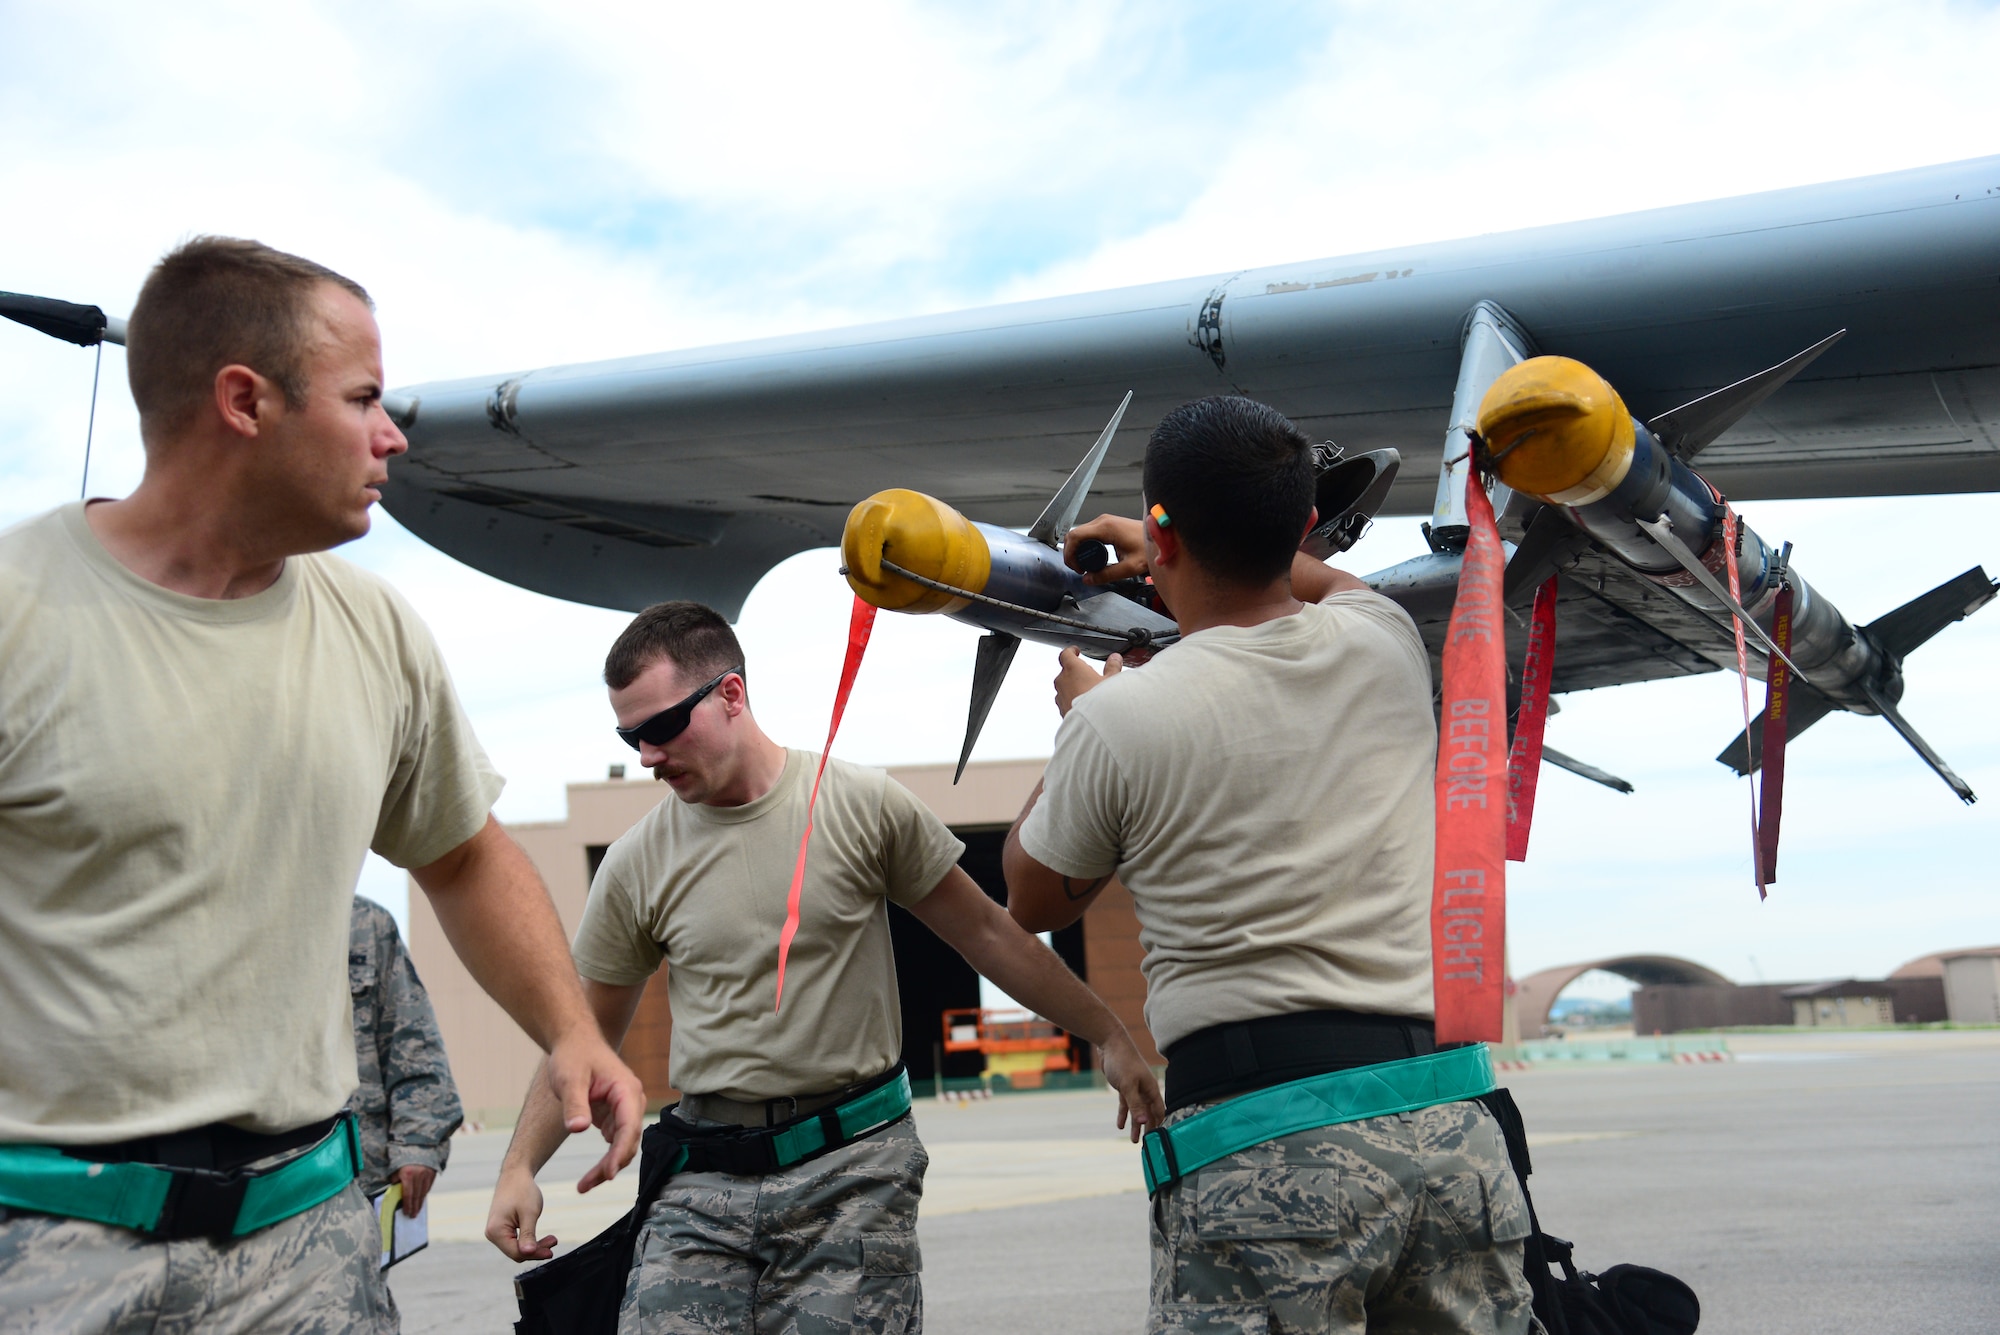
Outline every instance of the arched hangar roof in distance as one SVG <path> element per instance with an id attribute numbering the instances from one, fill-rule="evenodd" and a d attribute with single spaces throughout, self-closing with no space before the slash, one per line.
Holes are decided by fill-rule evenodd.
<path id="1" fill-rule="evenodd" d="M 1968 947 L 1929 954 L 1906 962 L 1888 975 L 1889 979 L 1904 979 L 1926 977 L 1944 977 L 1944 960 L 1958 956 L 2000 955 L 2000 945 L 1979 947 Z"/>
<path id="2" fill-rule="evenodd" d="M 1587 972 L 1600 969 L 1622 976 L 1639 985 L 1680 984 L 1731 986 L 1734 981 L 1716 971 L 1688 960 L 1664 955 L 1626 955 L 1559 966 L 1534 973 L 1516 982 L 1515 1004 L 1517 1021 L 1524 1038 L 1539 1035 L 1547 1022 L 1550 1008 L 1563 989 Z"/>

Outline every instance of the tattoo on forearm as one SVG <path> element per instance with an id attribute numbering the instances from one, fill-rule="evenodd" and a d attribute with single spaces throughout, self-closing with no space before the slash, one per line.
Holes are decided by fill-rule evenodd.
<path id="1" fill-rule="evenodd" d="M 1085 882 L 1073 880 L 1066 876 L 1062 877 L 1064 894 L 1070 902 L 1077 902 L 1088 898 L 1104 886 L 1112 878 L 1108 875 Z"/>

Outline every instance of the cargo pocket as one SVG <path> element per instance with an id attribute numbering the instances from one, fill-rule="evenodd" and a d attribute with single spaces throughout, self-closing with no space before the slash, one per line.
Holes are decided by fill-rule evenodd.
<path id="1" fill-rule="evenodd" d="M 1337 1239 L 1354 1234 L 1357 1214 L 1344 1186 L 1341 1172 L 1335 1168 L 1293 1165 L 1275 1165 L 1243 1169 L 1205 1169 L 1195 1176 L 1189 1226 L 1201 1240 L 1221 1242 L 1254 1239 Z"/>
<path id="2" fill-rule="evenodd" d="M 1260 1304 L 1226 1303 L 1172 1302 L 1159 1305 L 1151 1312 L 1147 1330 L 1149 1335 L 1270 1335 L 1270 1309 Z"/>
<path id="3" fill-rule="evenodd" d="M 863 1235 L 861 1239 L 862 1273 L 866 1276 L 889 1276 L 917 1274 L 921 1268 L 920 1246 L 914 1232 L 887 1232 Z"/>
<path id="4" fill-rule="evenodd" d="M 1517 1179 L 1510 1170 L 1486 1176 L 1483 1180 L 1489 1233 L 1492 1244 L 1521 1241 L 1530 1235 L 1531 1227 L 1524 1194 Z"/>
<path id="5" fill-rule="evenodd" d="M 858 1283 L 853 1328 L 871 1335 L 900 1335 L 921 1330 L 921 1253 L 914 1231 L 863 1235 L 861 1239 L 861 1275 Z"/>
<path id="6" fill-rule="evenodd" d="M 1477 1173 L 1467 1171 L 1432 1180 L 1428 1186 L 1428 1195 L 1442 1216 L 1461 1235 L 1464 1245 L 1481 1252 L 1501 1243 L 1519 1241 L 1529 1234 L 1527 1213 L 1520 1189 L 1510 1171 Z"/>

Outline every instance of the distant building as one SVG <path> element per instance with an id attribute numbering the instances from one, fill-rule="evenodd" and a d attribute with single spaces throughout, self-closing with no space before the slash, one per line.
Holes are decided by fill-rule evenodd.
<path id="1" fill-rule="evenodd" d="M 1638 1035 L 1670 1034 L 1684 1031 L 1753 1026 L 1782 1026 L 1794 1023 L 1793 1009 L 1782 994 L 1789 984 L 1742 984 L 1657 984 L 1638 987 L 1633 996 L 1633 1029 Z"/>
<path id="2" fill-rule="evenodd" d="M 1849 1028 L 1885 1026 L 1895 1024 L 1896 1007 L 1892 988 L 1884 981 L 1863 981 L 1850 979 L 1785 988 L 1782 994 L 1791 1004 L 1794 1025 L 1803 1028 Z"/>
<path id="3" fill-rule="evenodd" d="M 1696 962 L 1663 955 L 1633 955 L 1586 961 L 1539 971 L 1520 980 L 1514 995 L 1515 1018 L 1523 1035 L 1536 1038 L 1547 1032 L 1550 1010 L 1565 987 L 1593 969 L 1616 973 L 1638 984 L 1632 995 L 1632 1028 L 1641 1036 L 1720 1028 L 1938 1023 L 1947 1020 L 1945 955 L 1927 956 L 1907 964 L 1883 980 L 1737 984 Z M 1964 965 L 1967 1014 L 1982 1013 L 1980 1005 L 2000 1007 L 2000 997 L 1981 988 L 2000 986 L 1979 981 L 2000 970 L 2000 948 L 1950 953 L 1952 958 L 1978 956 L 1992 963 Z"/>
<path id="4" fill-rule="evenodd" d="M 1943 959 L 1943 981 L 1948 1011 L 1952 1022 L 1960 1024 L 2000 1024 L 2000 949 L 1988 948 L 1983 950 L 1948 956 Z"/>

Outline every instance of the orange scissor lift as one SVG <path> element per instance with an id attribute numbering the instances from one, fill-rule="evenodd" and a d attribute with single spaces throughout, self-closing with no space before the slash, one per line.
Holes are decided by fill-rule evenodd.
<path id="1" fill-rule="evenodd" d="M 1013 1089 L 1041 1088 L 1046 1073 L 1073 1071 L 1070 1037 L 1064 1029 L 1023 1009 L 964 1008 L 947 1010 L 942 1013 L 945 1052 L 979 1051 L 986 1056 L 986 1075 L 1004 1075 Z"/>

